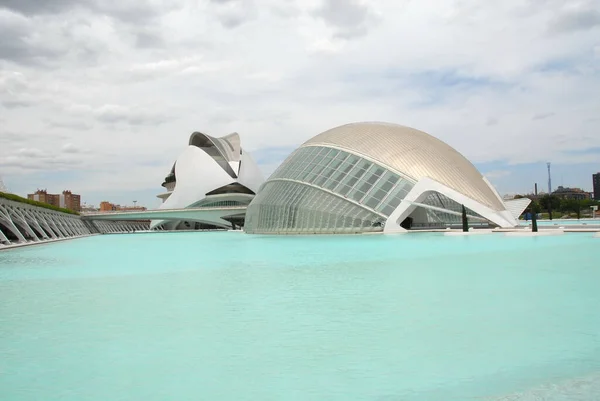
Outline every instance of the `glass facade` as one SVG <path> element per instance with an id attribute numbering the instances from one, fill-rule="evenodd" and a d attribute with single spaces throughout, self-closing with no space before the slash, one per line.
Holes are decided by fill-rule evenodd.
<path id="1" fill-rule="evenodd" d="M 245 230 L 250 233 L 340 233 L 374 231 L 381 231 L 387 218 L 415 184 L 375 163 L 344 151 L 322 146 L 300 147 L 280 166 L 262 187 L 247 211 Z"/>
<path id="2" fill-rule="evenodd" d="M 420 221 L 413 224 L 413 228 L 430 228 L 441 227 L 458 226 L 462 224 L 462 215 L 460 214 L 447 213 L 439 210 L 425 209 L 426 213 L 426 221 Z M 462 205 L 442 194 L 436 192 L 428 195 L 426 199 L 421 202 L 423 204 L 428 205 L 462 214 Z M 475 212 L 468 208 L 466 208 L 466 212 L 469 219 L 469 225 L 479 225 L 488 226 L 489 224 L 486 219 L 485 219 Z"/>

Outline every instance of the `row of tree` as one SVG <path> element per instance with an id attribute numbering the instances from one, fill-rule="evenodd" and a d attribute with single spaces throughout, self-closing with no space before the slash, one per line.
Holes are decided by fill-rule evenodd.
<path id="1" fill-rule="evenodd" d="M 542 213 L 549 213 L 550 218 L 552 218 L 552 212 L 560 212 L 564 214 L 574 213 L 579 219 L 582 213 L 589 214 L 592 206 L 598 206 L 599 211 L 598 214 L 600 214 L 600 201 L 589 199 L 581 200 L 569 199 L 565 199 L 552 195 L 547 194 L 542 196 L 537 200 L 533 200 L 525 212 Z M 523 196 L 518 195 L 514 198 L 522 198 Z"/>

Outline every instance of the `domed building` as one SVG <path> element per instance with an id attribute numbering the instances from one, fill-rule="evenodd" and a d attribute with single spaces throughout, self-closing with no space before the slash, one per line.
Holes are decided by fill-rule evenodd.
<path id="1" fill-rule="evenodd" d="M 332 233 L 399 232 L 408 229 L 460 226 L 462 205 L 466 208 L 469 221 L 474 225 L 497 227 L 515 227 L 518 223 L 517 219 L 530 201 L 504 202 L 493 187 L 465 157 L 445 143 L 422 131 L 394 124 L 369 122 L 348 124 L 328 130 L 310 139 L 293 152 L 261 187 L 247 210 L 244 230 L 248 233 L 279 234 L 306 233 Z"/>
<path id="2" fill-rule="evenodd" d="M 195 131 L 190 137 L 188 146 L 177 159 L 162 185 L 168 191 L 157 196 L 164 200 L 158 209 L 204 208 L 211 209 L 211 213 L 206 213 L 202 219 L 193 221 L 152 221 L 151 228 L 155 229 L 159 228 L 167 230 L 209 228 L 229 228 L 243 225 L 244 213 L 229 213 L 226 207 L 244 207 L 249 204 L 264 181 L 262 174 L 250 154 L 242 149 L 239 136 L 236 132 L 220 138 L 214 137 Z M 223 213 L 214 212 L 215 208 L 223 208 Z"/>

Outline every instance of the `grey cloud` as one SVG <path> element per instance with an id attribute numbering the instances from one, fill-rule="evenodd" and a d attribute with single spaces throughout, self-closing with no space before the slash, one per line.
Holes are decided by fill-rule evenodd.
<path id="1" fill-rule="evenodd" d="M 26 100 L 14 99 L 10 99 L 8 100 L 0 100 L 0 105 L 4 107 L 5 108 L 10 109 L 28 107 L 34 104 L 36 102 Z"/>
<path id="2" fill-rule="evenodd" d="M 145 31 L 147 32 L 140 32 L 134 33 L 135 39 L 135 46 L 139 48 L 160 48 L 165 45 L 165 41 L 163 37 L 159 33 L 155 32 L 151 32 Z"/>
<path id="3" fill-rule="evenodd" d="M 236 28 L 256 18 L 258 13 L 256 6 L 252 0 L 245 1 L 235 0 L 212 0 L 210 1 L 216 5 L 216 16 L 223 27 L 230 29 Z"/>
<path id="4" fill-rule="evenodd" d="M 591 29 L 600 26 L 600 12 L 590 7 L 589 9 L 583 9 L 565 12 L 559 15 L 550 22 L 549 29 L 552 32 L 571 32 Z"/>
<path id="5" fill-rule="evenodd" d="M 100 1 L 86 0 L 0 0 L 0 10 L 2 8 L 14 11 L 24 15 L 33 16 L 55 14 L 61 14 L 76 9 L 85 9 L 116 18 L 125 22 L 129 22 L 133 23 L 136 21 L 152 19 L 172 10 L 182 7 L 179 1 L 165 1 L 159 4 L 149 2 L 140 0 L 129 0 L 125 1 L 117 0 L 104 0 Z"/>
<path id="6" fill-rule="evenodd" d="M 555 115 L 557 113 L 551 112 L 547 112 L 545 113 L 539 113 L 532 116 L 532 120 L 541 120 L 549 118 Z"/>
<path id="7" fill-rule="evenodd" d="M 0 142 L 7 143 L 19 143 L 28 141 L 31 138 L 29 138 L 25 135 L 20 133 L 12 132 L 0 131 Z"/>
<path id="8" fill-rule="evenodd" d="M 20 132 L 10 131 L 0 131 L 0 142 L 10 145 L 10 144 L 14 145 L 9 148 L 14 150 L 13 154 L 21 151 L 17 149 L 29 149 L 27 148 L 18 148 L 25 142 L 34 143 L 38 143 L 45 140 L 55 141 L 60 139 L 61 140 L 65 138 L 65 136 L 60 134 L 54 134 L 50 135 L 46 132 L 42 133 Z"/>
<path id="9" fill-rule="evenodd" d="M 42 170 L 52 169 L 56 170 L 65 169 L 69 169 L 82 164 L 82 161 L 76 159 L 64 157 L 48 156 L 32 156 L 20 155 L 18 156 L 10 156 L 1 161 L 0 162 L 0 167 L 6 168 L 10 167 L 31 170 Z"/>
<path id="10" fill-rule="evenodd" d="M 46 48 L 37 48 L 28 43 L 28 39 L 31 33 L 32 26 L 30 21 L 25 17 L 0 9 L 0 25 L 2 28 L 2 33 L 0 36 L 0 60 L 15 61 L 23 61 L 34 62 L 39 59 L 51 55 L 53 52 Z"/>
<path id="11" fill-rule="evenodd" d="M 235 28 L 241 25 L 246 21 L 243 15 L 227 14 L 225 15 L 221 15 L 220 17 L 220 21 L 223 26 L 230 29 Z"/>
<path id="12" fill-rule="evenodd" d="M 21 63 L 42 64 L 49 59 L 58 58 L 72 52 L 80 61 L 95 62 L 103 44 L 95 43 L 89 44 L 89 38 L 73 37 L 74 26 L 85 24 L 89 24 L 91 17 L 103 15 L 116 20 L 115 28 L 133 36 L 136 47 L 143 48 L 155 48 L 164 46 L 163 31 L 158 19 L 171 11 L 181 8 L 181 1 L 166 1 L 157 4 L 139 0 L 134 1 L 108 0 L 104 1 L 82 0 L 50 0 L 46 1 L 28 0 L 0 0 L 0 25 L 4 31 L 0 39 L 0 59 Z M 57 33 L 62 39 L 50 47 L 47 43 L 40 44 L 30 39 L 35 35 L 40 33 L 40 27 L 43 28 L 56 21 L 56 15 L 65 14 L 76 10 L 85 14 L 77 14 L 78 18 L 69 15 L 65 20 L 65 25 Z M 10 13 L 13 20 L 19 16 L 18 24 L 7 24 L 5 20 Z"/>
<path id="13" fill-rule="evenodd" d="M 64 153 L 71 154 L 86 153 L 86 151 L 71 143 L 67 143 L 62 147 L 61 152 Z"/>
<path id="14" fill-rule="evenodd" d="M 24 75 L 17 72 L 3 71 L 0 70 L 0 106 L 1 106 L 7 109 L 11 109 L 23 107 L 27 107 L 32 105 L 36 102 L 29 94 L 30 87 L 29 83 Z"/>
<path id="15" fill-rule="evenodd" d="M 498 119 L 494 117 L 489 117 L 486 121 L 486 125 L 489 126 L 493 126 L 498 124 Z"/>
<path id="16" fill-rule="evenodd" d="M 216 112 L 208 118 L 209 123 L 214 124 L 228 124 L 234 122 L 236 119 L 233 113 L 225 112 Z"/>
<path id="17" fill-rule="evenodd" d="M 275 4 L 270 7 L 269 11 L 278 17 L 283 18 L 291 18 L 299 15 L 300 12 L 294 3 L 290 3 L 286 4 Z"/>
<path id="18" fill-rule="evenodd" d="M 101 122 L 111 124 L 123 123 L 131 125 L 152 125 L 161 124 L 167 121 L 167 119 L 164 115 L 148 112 L 142 110 L 126 108 L 126 107 L 115 105 L 105 105 L 93 111 L 93 113 L 96 119 Z"/>
<path id="19" fill-rule="evenodd" d="M 368 24 L 377 20 L 368 7 L 368 6 L 360 3 L 356 0 L 325 0 L 322 6 L 315 10 L 313 14 L 317 17 L 322 19 L 329 25 L 334 28 L 334 36 L 339 38 L 350 39 L 366 35 L 368 31 Z"/>
<path id="20" fill-rule="evenodd" d="M 80 131 L 92 129 L 91 125 L 84 122 L 76 121 L 51 121 L 47 124 L 50 128 L 69 129 Z"/>
<path id="21" fill-rule="evenodd" d="M 73 146 L 74 145 L 66 144 L 59 153 L 32 147 L 19 148 L 13 151 L 6 157 L 0 158 L 0 168 L 5 169 L 20 169 L 36 171 L 37 170 L 45 170 L 49 169 L 56 170 L 69 169 L 75 166 L 82 164 L 82 158 L 76 153 L 84 153 L 80 149 Z M 29 140 L 32 138 L 24 134 Z M 34 135 L 36 138 L 38 135 Z"/>
<path id="22" fill-rule="evenodd" d="M 37 0 L 0 0 L 0 8 L 10 9 L 25 15 L 29 15 L 52 14 L 59 13 L 66 9 L 76 6 L 82 2 L 75 0 L 45 0 L 41 1 Z"/>
<path id="23" fill-rule="evenodd" d="M 70 54 L 82 61 L 93 62 L 100 50 L 100 44 L 88 38 L 82 38 L 72 32 L 78 27 L 85 26 L 86 22 L 77 20 L 68 20 L 61 24 L 45 19 L 39 20 L 14 13 L 0 8 L 0 25 L 2 29 L 2 35 L 0 35 L 0 60 L 29 65 L 47 65 L 54 60 L 61 59 Z"/>
<path id="24" fill-rule="evenodd" d="M 42 150 L 35 148 L 22 148 L 15 152 L 19 155 L 30 157 L 38 157 L 44 155 L 44 153 Z"/>

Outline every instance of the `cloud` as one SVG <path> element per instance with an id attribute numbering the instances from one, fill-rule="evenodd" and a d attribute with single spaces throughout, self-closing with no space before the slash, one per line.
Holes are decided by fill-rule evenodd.
<path id="1" fill-rule="evenodd" d="M 41 2 L 34 0 L 3 0 L 0 4 L 1 7 L 18 12 L 25 15 L 53 14 L 62 12 L 84 2 L 80 2 L 76 0 L 48 0 Z"/>
<path id="2" fill-rule="evenodd" d="M 89 130 L 93 127 L 91 124 L 81 121 L 50 121 L 47 125 L 51 128 L 66 129 L 80 131 L 85 131 Z"/>
<path id="3" fill-rule="evenodd" d="M 335 54 L 340 52 L 343 48 L 343 44 L 339 41 L 325 38 L 326 39 L 319 39 L 309 45 L 308 50 L 310 53 L 317 54 Z"/>
<path id="4" fill-rule="evenodd" d="M 33 148 L 22 148 L 17 151 L 17 154 L 21 156 L 30 157 L 34 158 L 43 156 L 44 152 L 39 149 Z"/>
<path id="5" fill-rule="evenodd" d="M 21 15 L 10 10 L 0 8 L 0 26 L 2 26 L 2 35 L 0 35 L 0 60 L 23 65 L 53 65 L 57 60 L 71 57 L 80 61 L 91 62 L 95 61 L 97 57 L 97 52 L 101 51 L 103 46 L 90 32 L 91 28 L 87 22 L 77 19 L 62 21 L 51 19 L 47 17 L 29 17 Z"/>
<path id="6" fill-rule="evenodd" d="M 31 85 L 25 75 L 16 71 L 4 71 L 0 70 L 0 105 L 8 109 L 28 107 L 36 103 L 35 97 L 31 95 Z"/>
<path id="7" fill-rule="evenodd" d="M 124 78 L 128 81 L 134 80 L 139 81 L 151 80 L 155 79 L 164 78 L 177 74 L 187 75 L 200 74 L 207 74 L 212 73 L 230 68 L 229 62 L 213 61 L 205 61 L 202 56 L 185 56 L 180 58 L 165 59 L 136 64 L 132 65 L 128 70 Z"/>
<path id="8" fill-rule="evenodd" d="M 486 178 L 490 179 L 490 180 L 504 177 L 508 176 L 512 173 L 508 170 L 493 170 L 495 171 L 490 171 L 483 174 Z"/>
<path id="9" fill-rule="evenodd" d="M 560 13 L 554 18 L 551 21 L 549 25 L 549 30 L 553 32 L 559 32 L 559 33 L 580 31 L 589 30 L 595 28 L 600 27 L 600 11 L 598 11 L 598 5 L 593 6 L 593 3 L 586 7 L 565 10 L 564 12 Z"/>
<path id="10" fill-rule="evenodd" d="M 156 125 L 161 124 L 167 121 L 167 117 L 164 115 L 139 108 L 111 104 L 107 104 L 92 110 L 92 114 L 98 121 L 106 123 L 123 123 L 133 125 Z"/>
<path id="11" fill-rule="evenodd" d="M 489 126 L 493 126 L 498 124 L 498 119 L 494 117 L 488 117 L 486 121 L 486 125 Z"/>
<path id="12" fill-rule="evenodd" d="M 83 160 L 68 154 L 54 154 L 35 148 L 21 148 L 16 152 L 8 155 L 0 160 L 0 167 L 4 171 L 11 173 L 22 174 L 24 169 L 25 172 L 44 171 L 63 171 L 68 170 L 82 164 Z"/>
<path id="13" fill-rule="evenodd" d="M 333 29 L 335 38 L 348 39 L 357 38 L 366 35 L 369 29 L 377 24 L 378 19 L 366 4 L 358 0 L 324 0 L 323 4 L 314 11 L 313 15 L 321 19 Z"/>
<path id="14" fill-rule="evenodd" d="M 248 22 L 257 18 L 258 12 L 254 0 L 211 0 L 211 3 L 216 4 L 216 16 L 222 26 L 228 29 L 234 29 Z"/>
<path id="15" fill-rule="evenodd" d="M 545 161 L 577 167 L 582 182 L 589 181 L 589 168 L 581 162 L 597 160 L 597 153 L 584 150 L 599 148 L 600 73 L 597 10 L 592 1 L 565 2 L 561 0 L 484 2 L 473 0 L 434 3 L 381 0 L 370 2 L 363 0 L 216 0 L 199 2 L 152 0 L 47 0 L 0 0 L 0 161 L 3 178 L 14 192 L 25 193 L 38 186 L 59 187 L 94 196 L 112 188 L 150 193 L 144 203 L 153 204 L 162 180 L 185 145 L 191 132 L 198 130 L 217 136 L 239 131 L 244 149 L 251 151 L 267 175 L 295 147 L 322 131 L 353 121 L 388 121 L 415 127 L 438 137 L 478 164 L 502 159 L 503 165 L 484 168 L 480 171 L 511 171 L 511 175 L 494 179 L 508 192 L 543 180 Z M 519 172 L 524 164 L 543 167 L 525 178 Z M 576 145 L 583 153 L 568 153 Z"/>
<path id="16" fill-rule="evenodd" d="M 541 113 L 535 114 L 532 116 L 532 120 L 543 120 L 552 117 L 556 115 L 556 113 L 552 112 L 544 112 L 546 113 Z"/>
<path id="17" fill-rule="evenodd" d="M 3 143 L 3 149 L 9 148 L 9 144 L 14 145 L 18 143 L 26 142 L 29 140 L 26 136 L 16 132 L 12 132 L 3 130 L 0 130 L 0 143 Z"/>
<path id="18" fill-rule="evenodd" d="M 157 1 L 131 0 L 125 2 L 117 0 L 105 0 L 101 1 L 91 0 L 45 0 L 42 2 L 35 0 L 3 0 L 0 7 L 16 12 L 26 16 L 44 16 L 60 14 L 65 14 L 73 11 L 84 10 L 90 11 L 113 17 L 125 22 L 131 22 L 152 19 L 172 10 L 180 8 L 181 4 L 177 0 L 163 2 Z"/>
<path id="19" fill-rule="evenodd" d="M 71 143 L 67 143 L 62 146 L 61 152 L 64 153 L 69 154 L 73 154 L 86 153 L 87 151 L 83 149 L 82 149 L 78 146 Z"/>

